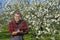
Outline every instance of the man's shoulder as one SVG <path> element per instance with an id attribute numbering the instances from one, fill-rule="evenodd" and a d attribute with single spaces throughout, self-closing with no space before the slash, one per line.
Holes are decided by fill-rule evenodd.
<path id="1" fill-rule="evenodd" d="M 25 20 L 21 20 L 21 23 L 27 23 L 27 21 Z"/>
<path id="2" fill-rule="evenodd" d="M 26 22 L 26 20 L 20 20 L 20 22 Z"/>
<path id="3" fill-rule="evenodd" d="M 15 22 L 12 20 L 10 20 L 9 23 L 11 23 L 11 24 Z"/>

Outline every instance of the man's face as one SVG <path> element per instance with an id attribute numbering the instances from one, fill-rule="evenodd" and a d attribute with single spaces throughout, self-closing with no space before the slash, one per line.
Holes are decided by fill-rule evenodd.
<path id="1" fill-rule="evenodd" d="M 18 14 L 14 14 L 14 17 L 15 21 L 19 21 L 20 17 L 20 15 Z"/>

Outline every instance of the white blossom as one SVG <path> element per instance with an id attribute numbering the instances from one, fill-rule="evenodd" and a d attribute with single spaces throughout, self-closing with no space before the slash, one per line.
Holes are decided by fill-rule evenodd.
<path id="1" fill-rule="evenodd" d="M 35 30 L 38 30 L 38 27 L 36 27 Z"/>
<path id="2" fill-rule="evenodd" d="M 55 40 L 55 38 L 53 37 L 51 37 L 51 40 Z"/>
<path id="3" fill-rule="evenodd" d="M 42 32 L 38 31 L 38 35 L 40 35 L 40 33 Z"/>
<path id="4" fill-rule="evenodd" d="M 13 14 L 14 11 L 13 10 L 10 14 L 10 15 Z"/>
<path id="5" fill-rule="evenodd" d="M 27 15 L 26 14 L 26 18 L 29 18 L 31 16 Z"/>
<path id="6" fill-rule="evenodd" d="M 47 26 L 46 28 L 49 33 L 50 31 L 50 30 Z"/>

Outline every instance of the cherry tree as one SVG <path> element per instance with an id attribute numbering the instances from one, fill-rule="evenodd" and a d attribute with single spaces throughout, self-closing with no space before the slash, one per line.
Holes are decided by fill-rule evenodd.
<path id="1" fill-rule="evenodd" d="M 22 19 L 26 20 L 28 24 L 29 32 L 29 33 L 31 36 L 31 40 L 51 40 L 49 39 L 54 40 L 59 40 L 59 38 L 56 38 L 55 35 L 60 35 L 60 31 L 59 33 L 60 29 L 60 26 L 59 28 L 60 25 L 59 26 L 60 23 L 60 1 L 58 0 L 48 0 L 41 2 L 38 1 L 37 3 L 35 0 L 32 1 L 32 4 L 29 4 L 28 0 L 23 0 L 22 2 L 18 0 L 17 1 L 17 3 L 10 5 L 12 4 L 7 4 L 7 5 L 3 12 L 0 16 L 1 16 L 1 20 L 0 20 L 2 23 L 1 25 L 5 25 L 4 26 L 8 25 L 8 23 L 13 17 L 12 16 L 14 15 L 12 15 L 15 10 L 19 10 L 20 11 L 22 15 Z M 23 5 L 24 5 L 24 6 L 23 7 Z M 2 21 L 3 21 L 4 22 L 2 22 Z"/>

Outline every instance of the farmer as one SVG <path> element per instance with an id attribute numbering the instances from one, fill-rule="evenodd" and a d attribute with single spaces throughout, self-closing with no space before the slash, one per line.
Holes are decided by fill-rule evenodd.
<path id="1" fill-rule="evenodd" d="M 10 23 L 9 21 L 9 32 L 11 36 L 11 39 L 9 40 L 24 40 L 23 36 L 25 36 L 23 35 L 28 33 L 28 28 L 27 24 L 25 20 L 21 20 L 21 13 L 19 11 L 15 11 L 13 14 L 13 19 Z"/>

